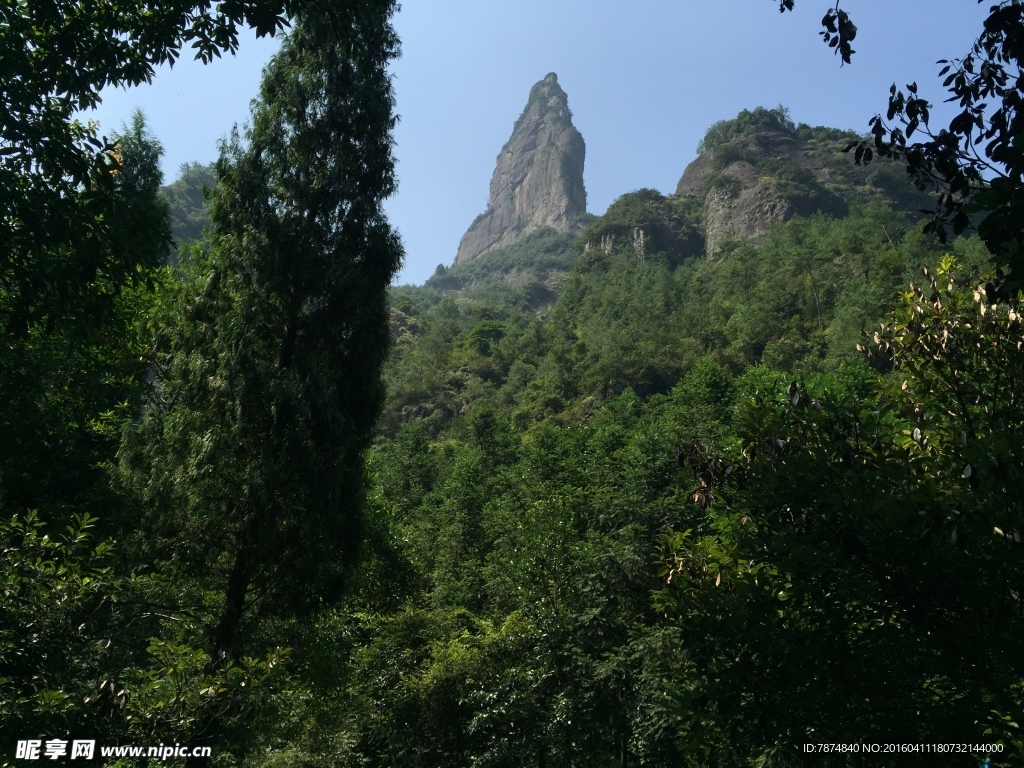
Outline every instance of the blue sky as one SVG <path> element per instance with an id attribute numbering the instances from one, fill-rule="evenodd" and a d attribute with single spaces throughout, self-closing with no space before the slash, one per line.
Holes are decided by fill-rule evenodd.
<path id="1" fill-rule="evenodd" d="M 794 121 L 866 131 L 868 118 L 885 109 L 889 86 L 917 81 L 923 96 L 942 102 L 935 60 L 965 55 L 979 32 L 989 5 L 966 0 L 907 0 L 883 5 L 875 0 L 843 0 L 858 28 L 853 65 L 844 66 L 818 38 L 821 17 L 832 4 L 826 0 L 797 0 L 794 13 L 780 14 L 775 0 L 407 0 L 395 20 L 404 54 L 393 66 L 399 124 L 395 135 L 399 192 L 386 206 L 405 243 L 407 258 L 398 283 L 422 283 L 439 264 L 451 265 L 461 236 L 485 204 L 494 163 L 526 101 L 531 86 L 551 70 L 557 73 L 587 147 L 585 178 L 589 210 L 600 215 L 617 196 L 644 186 L 671 193 L 708 126 L 754 106 L 788 106 Z M 260 70 L 277 46 L 277 41 L 244 36 L 239 54 L 204 66 L 183 59 L 172 69 L 159 69 L 152 85 L 103 92 L 104 103 L 95 115 L 104 133 L 117 128 L 140 106 L 165 148 L 165 180 L 173 181 L 182 162 L 215 160 L 218 139 L 248 117 L 250 100 L 257 94 Z M 934 125 L 950 114 L 937 108 Z"/>

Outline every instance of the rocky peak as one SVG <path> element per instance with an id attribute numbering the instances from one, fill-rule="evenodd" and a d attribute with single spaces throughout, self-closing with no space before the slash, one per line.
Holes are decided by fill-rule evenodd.
<path id="1" fill-rule="evenodd" d="M 471 261 L 486 252 L 510 244 L 523 235 L 543 227 L 551 227 L 559 231 L 567 230 L 570 220 L 586 212 L 586 194 L 583 179 L 585 144 L 581 135 L 573 126 L 566 93 L 560 88 L 556 73 L 550 73 L 531 89 L 526 107 L 514 126 L 512 134 L 499 155 L 490 185 L 490 195 L 486 211 L 476 219 L 462 238 L 456 259 L 457 263 Z"/>

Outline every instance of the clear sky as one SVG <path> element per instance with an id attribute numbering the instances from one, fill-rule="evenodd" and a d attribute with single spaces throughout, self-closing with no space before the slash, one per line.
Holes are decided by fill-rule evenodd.
<path id="1" fill-rule="evenodd" d="M 557 73 L 587 147 L 585 178 L 589 211 L 600 215 L 618 195 L 646 186 L 670 194 L 709 125 L 746 109 L 787 105 L 794 121 L 866 131 L 868 118 L 886 108 L 889 85 L 918 82 L 923 96 L 942 102 L 936 59 L 964 56 L 979 32 L 989 4 L 965 0 L 843 0 L 858 29 L 853 64 L 844 67 L 819 38 L 821 16 L 835 4 L 826 0 L 797 0 L 794 13 L 779 14 L 777 0 L 407 0 L 395 20 L 404 55 L 392 66 L 400 121 L 396 132 L 399 191 L 386 208 L 404 241 L 408 258 L 398 283 L 422 283 L 439 264 L 452 264 L 461 236 L 486 205 L 490 177 L 498 154 L 526 102 L 531 86 L 551 70 Z M 277 48 L 277 41 L 246 36 L 238 54 L 204 67 L 183 57 L 172 70 L 160 69 L 152 85 L 104 92 L 104 103 L 97 113 L 103 133 L 117 128 L 140 106 L 165 149 L 164 173 L 170 183 L 182 162 L 215 160 L 218 139 L 248 118 L 249 102 L 257 94 L 261 67 Z M 932 122 L 938 126 L 953 113 L 937 108 Z"/>

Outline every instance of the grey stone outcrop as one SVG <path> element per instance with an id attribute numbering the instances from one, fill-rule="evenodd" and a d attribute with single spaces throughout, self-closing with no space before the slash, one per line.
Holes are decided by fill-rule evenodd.
<path id="1" fill-rule="evenodd" d="M 550 74 L 533 86 L 525 110 L 516 122 L 511 136 L 499 155 L 491 182 L 487 209 L 472 224 L 461 240 L 456 261 L 460 263 L 470 261 L 491 250 L 508 245 L 523 235 L 542 227 L 564 231 L 572 219 L 586 212 L 586 193 L 583 179 L 585 148 L 583 137 L 573 125 L 566 94 L 560 86 L 555 72 Z"/>

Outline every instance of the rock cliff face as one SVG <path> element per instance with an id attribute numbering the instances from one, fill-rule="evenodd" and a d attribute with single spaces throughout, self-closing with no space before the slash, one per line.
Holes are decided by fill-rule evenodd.
<path id="1" fill-rule="evenodd" d="M 914 211 L 928 206 L 930 199 L 912 188 L 901 169 L 879 158 L 870 166 L 855 166 L 849 156 L 838 151 L 845 142 L 858 136 L 827 129 L 820 139 L 811 135 L 817 129 L 806 129 L 802 132 L 795 130 L 759 130 L 739 136 L 701 155 L 687 166 L 677 186 L 676 197 L 690 197 L 703 201 L 702 229 L 708 255 L 713 254 L 725 239 L 759 239 L 773 222 L 790 219 L 795 215 L 810 216 L 819 211 L 839 217 L 846 215 L 851 204 L 880 198 L 887 199 L 899 210 Z"/>
<path id="2" fill-rule="evenodd" d="M 515 124 L 512 135 L 501 151 L 490 185 L 490 195 L 486 211 L 475 220 L 461 240 L 456 263 L 468 262 L 493 249 L 511 244 L 521 236 L 545 226 L 564 232 L 571 220 L 586 212 L 586 194 L 583 179 L 585 152 L 584 140 L 572 123 L 566 94 L 559 85 L 556 74 L 550 73 L 532 88 L 526 108 Z"/>
<path id="3" fill-rule="evenodd" d="M 847 202 L 828 188 L 829 172 L 807 150 L 806 143 L 780 132 L 768 131 L 735 139 L 723 147 L 700 156 L 686 168 L 676 190 L 677 195 L 705 196 L 704 229 L 707 253 L 714 253 L 724 239 L 755 239 L 763 236 L 772 222 L 789 219 L 796 214 L 808 216 L 819 210 L 839 216 L 847 212 Z M 857 169 L 856 174 L 863 177 L 867 175 L 866 169 Z"/>

